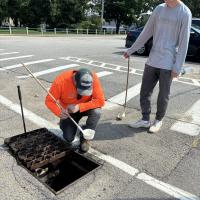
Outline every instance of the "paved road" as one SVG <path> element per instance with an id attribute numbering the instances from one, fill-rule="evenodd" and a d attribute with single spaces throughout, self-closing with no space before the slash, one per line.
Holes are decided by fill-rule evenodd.
<path id="1" fill-rule="evenodd" d="M 44 84 L 48 88 L 57 74 L 64 70 L 86 67 L 97 72 L 103 87 L 107 101 L 92 147 L 88 156 L 101 162 L 103 166 L 98 170 L 69 187 L 66 191 L 56 197 L 25 170 L 16 164 L 13 158 L 5 151 L 1 149 L 0 160 L 0 183 L 1 199 L 115 199 L 122 200 L 135 199 L 139 200 L 154 199 L 200 199 L 200 155 L 199 135 L 200 129 L 200 95 L 199 91 L 200 81 L 198 74 L 191 74 L 174 81 L 171 91 L 171 99 L 162 130 L 158 134 L 152 135 L 147 133 L 146 129 L 130 129 L 126 123 L 140 118 L 139 95 L 143 70 L 146 57 L 131 56 L 131 66 L 129 88 L 127 116 L 123 121 L 117 122 L 114 118 L 124 109 L 119 105 L 123 105 L 126 78 L 127 62 L 122 56 L 124 50 L 124 37 L 106 37 L 89 38 L 83 37 L 66 38 L 36 37 L 0 37 L 0 141 L 2 145 L 4 138 L 19 134 L 23 132 L 16 86 L 21 85 L 27 128 L 31 130 L 41 127 L 56 129 L 58 120 L 45 108 L 44 103 L 45 94 L 39 86 L 30 77 L 21 65 L 22 62 L 27 64 L 31 70 Z M 152 99 L 152 120 L 154 119 L 156 108 L 156 100 L 158 88 L 156 88 Z M 200 64 L 189 62 L 184 65 L 199 70 Z"/>

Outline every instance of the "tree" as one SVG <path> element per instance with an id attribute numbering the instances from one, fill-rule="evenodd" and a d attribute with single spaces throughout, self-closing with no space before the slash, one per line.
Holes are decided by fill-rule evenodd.
<path id="1" fill-rule="evenodd" d="M 0 25 L 1 25 L 3 20 L 7 17 L 7 0 L 1 0 L 0 3 Z"/>
<path id="2" fill-rule="evenodd" d="M 106 0 L 104 6 L 104 19 L 109 22 L 113 20 L 115 21 L 116 25 L 116 30 L 117 34 L 119 32 L 119 28 L 122 22 L 123 23 L 127 19 L 130 13 L 130 9 L 127 8 L 125 4 L 126 3 L 125 0 Z"/>
<path id="3" fill-rule="evenodd" d="M 40 25 L 42 23 L 46 23 L 48 20 L 50 16 L 50 0 L 30 0 L 29 4 L 28 13 L 29 11 L 28 23 L 29 25 L 34 27 Z"/>
<path id="4" fill-rule="evenodd" d="M 83 21 L 89 21 L 89 24 L 97 24 L 100 22 L 96 23 L 90 22 L 91 20 L 87 18 L 86 14 L 86 10 L 90 4 L 93 13 L 99 13 L 99 16 L 97 18 L 101 16 L 101 4 L 102 0 L 0 0 L 0 25 L 6 17 L 13 19 L 15 26 L 21 25 L 34 27 L 44 23 L 48 24 L 52 27 L 66 27 L 75 26 Z M 121 24 L 130 25 L 133 23 L 138 23 L 138 19 L 141 13 L 144 13 L 148 11 L 152 11 L 158 4 L 163 2 L 163 0 L 104 0 L 104 18 L 106 21 L 110 21 L 114 20 L 116 23 L 116 32 L 118 32 Z M 200 17 L 200 0 L 182 0 L 191 10 L 194 17 Z M 88 22 L 84 25 L 87 26 Z"/>
<path id="5" fill-rule="evenodd" d="M 32 26 L 36 26 L 40 24 L 42 22 L 47 20 L 48 17 L 49 19 L 49 10 L 50 0 L 6 0 L 8 1 L 7 6 L 8 10 L 8 14 L 13 20 L 15 26 L 22 25 Z"/>
<path id="6" fill-rule="evenodd" d="M 87 0 L 81 0 L 83 1 L 77 0 L 51 0 L 50 9 L 50 17 L 48 21 L 49 25 L 53 27 L 62 27 L 71 26 L 80 22 L 83 20 L 85 15 L 84 14 L 87 2 L 89 1 Z"/>
<path id="7" fill-rule="evenodd" d="M 21 25 L 28 26 L 36 27 L 42 23 L 48 24 L 52 27 L 62 27 L 71 26 L 72 24 L 76 24 L 80 22 L 84 19 L 85 15 L 86 3 L 87 5 L 88 0 L 81 0 L 83 1 L 77 0 L 6 0 L 8 3 L 7 2 L 8 12 L 9 16 L 13 19 L 15 26 Z M 1 0 L 1 1 L 5 1 L 5 0 Z"/>
<path id="8" fill-rule="evenodd" d="M 20 11 L 20 0 L 8 0 L 7 5 L 8 12 L 8 16 L 11 17 L 15 26 L 18 26 Z"/>
<path id="9" fill-rule="evenodd" d="M 32 20 L 30 16 L 30 0 L 21 0 L 20 4 L 20 8 L 19 17 L 20 25 L 29 26 L 31 24 Z"/>
<path id="10" fill-rule="evenodd" d="M 200 11 L 199 13 L 200 9 L 200 1 L 198 0 L 183 0 L 183 1 L 190 9 L 192 13 L 193 17 L 197 17 L 200 18 Z"/>
<path id="11" fill-rule="evenodd" d="M 137 19 L 141 13 L 146 12 L 150 9 L 150 4 L 146 2 L 148 1 L 142 0 L 106 0 L 105 3 L 104 19 L 106 19 L 106 21 L 110 21 L 114 20 L 116 24 L 116 32 L 118 33 L 120 25 L 123 23 L 127 25 L 129 25 L 133 23 L 133 22 L 137 22 Z"/>

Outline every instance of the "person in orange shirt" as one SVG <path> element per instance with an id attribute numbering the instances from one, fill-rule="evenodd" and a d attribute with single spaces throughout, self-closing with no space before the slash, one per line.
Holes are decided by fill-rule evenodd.
<path id="1" fill-rule="evenodd" d="M 99 79 L 95 73 L 85 68 L 82 68 L 78 70 L 71 70 L 63 72 L 56 77 L 52 84 L 49 92 L 53 95 L 55 99 L 59 102 L 63 109 L 61 111 L 49 94 L 47 95 L 45 101 L 46 106 L 57 116 L 60 118 L 60 127 L 63 132 L 63 137 L 72 148 L 73 146 L 73 141 L 75 137 L 77 131 L 77 127 L 68 116 L 68 112 L 72 118 L 78 123 L 82 117 L 87 116 L 86 125 L 85 123 L 84 129 L 90 129 L 94 135 L 99 120 L 101 115 L 101 109 L 105 102 L 104 94 Z M 84 134 L 81 138 L 81 146 L 86 145 L 86 152 L 89 148 L 88 140 L 84 139 Z"/>

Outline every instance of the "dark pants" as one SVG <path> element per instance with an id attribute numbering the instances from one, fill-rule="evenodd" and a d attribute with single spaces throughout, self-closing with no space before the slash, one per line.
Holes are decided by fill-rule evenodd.
<path id="1" fill-rule="evenodd" d="M 145 68 L 143 76 L 141 89 L 140 94 L 140 104 L 142 112 L 143 120 L 149 121 L 150 117 L 151 109 L 151 98 L 153 91 L 154 88 L 158 81 L 159 81 L 159 92 L 157 100 L 157 106 L 156 119 L 158 120 L 162 120 L 166 112 L 166 111 L 168 104 L 170 91 L 170 87 L 172 82 L 171 74 L 171 70 L 162 69 L 156 68 L 146 65 Z"/>
<path id="2" fill-rule="evenodd" d="M 82 117 L 86 116 L 88 117 L 86 121 L 86 126 L 85 124 L 84 129 L 90 129 L 95 130 L 101 115 L 101 108 L 95 108 L 97 109 L 92 109 L 82 113 L 78 112 L 70 115 L 78 124 Z M 63 132 L 63 136 L 65 140 L 69 143 L 70 143 L 74 140 L 77 129 L 77 127 L 68 117 L 67 119 L 61 120 L 60 121 L 60 127 Z"/>

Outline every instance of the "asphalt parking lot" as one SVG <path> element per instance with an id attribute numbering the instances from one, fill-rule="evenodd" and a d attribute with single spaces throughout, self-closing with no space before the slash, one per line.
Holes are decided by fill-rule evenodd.
<path id="1" fill-rule="evenodd" d="M 127 126 L 128 122 L 140 118 L 139 93 L 144 65 L 147 58 L 134 55 L 131 58 L 131 66 L 129 86 L 127 116 L 121 121 L 116 121 L 117 114 L 123 111 L 127 66 L 127 60 L 123 59 L 124 45 L 125 41 L 123 36 L 87 37 L 14 37 L 0 36 L 0 146 L 4 143 L 5 138 L 23 133 L 23 129 L 17 92 L 17 85 L 21 85 L 26 125 L 28 131 L 43 127 L 50 129 L 58 134 L 58 119 L 49 112 L 44 104 L 45 93 L 40 87 L 28 74 L 20 63 L 25 63 L 48 89 L 56 75 L 65 70 L 75 68 L 86 67 L 97 72 L 103 87 L 107 101 L 94 139 L 91 143 L 92 147 L 86 156 L 91 157 L 102 164 L 101 168 L 78 181 L 56 196 L 23 168 L 17 164 L 14 158 L 2 147 L 0 157 L 0 186 L 1 199 L 72 199 L 91 200 L 95 199 L 116 200 L 167 200 L 171 199 L 192 200 L 200 200 L 200 147 L 199 143 L 200 123 L 200 76 L 199 72 L 200 63 L 190 61 L 185 63 L 185 67 L 189 69 L 185 75 L 174 81 L 171 91 L 171 99 L 162 130 L 157 134 L 151 135 L 144 129 L 132 129 Z M 153 121 L 156 111 L 156 99 L 158 92 L 157 87 L 152 97 L 152 113 L 151 118 Z"/>

